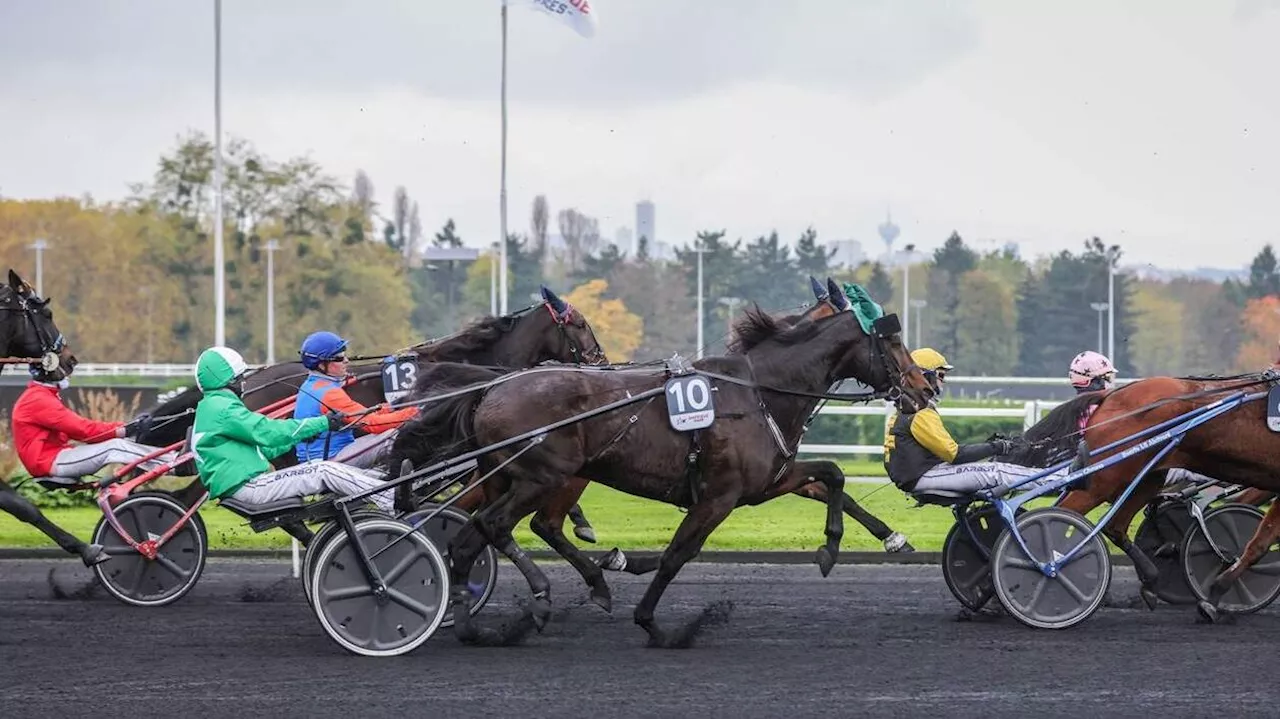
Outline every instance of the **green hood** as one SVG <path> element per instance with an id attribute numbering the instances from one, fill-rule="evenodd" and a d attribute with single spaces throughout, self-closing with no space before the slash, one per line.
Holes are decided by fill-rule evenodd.
<path id="1" fill-rule="evenodd" d="M 850 303 L 851 308 L 863 329 L 868 334 L 872 334 L 871 323 L 885 314 L 883 308 L 871 298 L 866 289 L 859 285 L 851 283 L 845 283 L 843 287 L 844 292 Z"/>

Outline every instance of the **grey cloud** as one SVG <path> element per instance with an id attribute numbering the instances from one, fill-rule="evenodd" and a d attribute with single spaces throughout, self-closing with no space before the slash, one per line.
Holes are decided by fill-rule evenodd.
<path id="1" fill-rule="evenodd" d="M 601 28 L 594 39 L 584 40 L 553 20 L 514 6 L 511 11 L 510 97 L 561 105 L 625 105 L 684 98 L 745 81 L 770 79 L 877 99 L 903 90 L 966 53 L 978 43 L 978 24 L 968 3 L 914 3 L 895 0 L 597 0 Z M 464 99 L 496 98 L 499 67 L 499 0 L 360 1 L 356 0 L 224 0 L 223 7 L 224 78 L 228 86 L 264 94 L 285 90 L 344 91 L 406 85 L 431 95 Z M 56 2 L 0 3 L 0 66 L 25 72 L 0 78 L 0 87 L 67 77 L 146 94 L 147 88 L 210 84 L 212 59 L 212 2 L 60 0 Z"/>

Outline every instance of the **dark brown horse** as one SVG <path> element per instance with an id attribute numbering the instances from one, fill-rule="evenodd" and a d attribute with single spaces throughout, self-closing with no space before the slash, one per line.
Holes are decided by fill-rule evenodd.
<path id="1" fill-rule="evenodd" d="M 533 626 L 542 627 L 550 613 L 550 583 L 514 540 L 511 531 L 521 519 L 545 505 L 575 475 L 627 493 L 688 508 L 688 513 L 663 555 L 655 576 L 634 615 L 656 646 L 688 646 L 707 614 L 673 635 L 661 630 L 652 613 L 665 589 L 684 564 L 697 554 L 710 533 L 738 506 L 763 503 L 807 482 L 790 459 L 819 394 L 838 380 L 853 377 L 881 392 L 900 391 L 921 407 L 933 393 L 921 371 L 910 360 L 892 316 L 881 321 L 881 337 L 866 334 L 849 311 L 787 327 L 753 307 L 735 327 L 741 342 L 741 355 L 701 359 L 693 367 L 709 374 L 718 421 L 693 435 L 670 428 L 666 405 L 652 400 L 544 434 L 538 443 L 491 452 L 480 458 L 483 472 L 503 466 L 490 495 L 496 497 L 450 541 L 451 574 L 457 588 L 450 596 L 460 640 L 504 644 Z M 662 389 L 665 373 L 567 368 L 562 372 L 516 374 L 481 393 L 469 393 L 428 406 L 421 416 L 403 427 L 392 452 L 391 467 L 408 458 L 421 467 L 478 448 L 643 392 Z M 530 584 L 534 602 L 513 633 L 481 631 L 465 611 L 471 600 L 464 581 L 477 554 L 489 542 L 515 562 Z M 828 504 L 828 554 L 834 562 L 843 525 L 840 503 Z M 436 365 L 454 371 L 456 387 L 492 378 L 461 365 Z"/>
<path id="2" fill-rule="evenodd" d="M 1160 492 L 1167 469 L 1180 468 L 1269 492 L 1280 490 L 1280 437 L 1266 428 L 1266 401 L 1251 401 L 1186 433 L 1180 444 L 1160 460 L 1103 528 L 1106 536 L 1132 558 L 1148 605 L 1154 607 L 1157 570 L 1151 559 L 1127 538 L 1132 518 Z M 1084 434 L 1087 447 L 1101 447 L 1206 406 L 1234 391 L 1265 392 L 1269 378 L 1259 374 L 1217 379 L 1148 378 L 1107 393 L 1089 419 Z M 1105 502 L 1115 502 L 1160 447 L 1154 448 L 1092 474 L 1084 486 L 1071 490 L 1059 505 L 1083 515 Z M 1274 504 L 1240 559 L 1224 571 L 1214 584 L 1213 602 L 1201 602 L 1200 611 L 1209 618 L 1217 618 L 1216 603 L 1226 588 L 1259 558 L 1280 531 L 1280 512 Z M 1085 461 L 1100 462 L 1106 455 Z"/>
<path id="3" fill-rule="evenodd" d="M 14 360 L 45 360 L 49 369 L 57 369 L 62 376 L 70 375 L 78 362 L 54 321 L 49 298 L 41 298 L 15 271 L 9 270 L 7 285 L 0 285 L 0 359 L 6 360 L 0 370 L 14 363 L 25 372 L 27 363 Z M 88 561 L 92 553 L 85 543 L 53 523 L 32 503 L 17 492 L 0 477 L 0 508 L 16 518 L 37 528 L 69 553 L 78 554 Z"/>

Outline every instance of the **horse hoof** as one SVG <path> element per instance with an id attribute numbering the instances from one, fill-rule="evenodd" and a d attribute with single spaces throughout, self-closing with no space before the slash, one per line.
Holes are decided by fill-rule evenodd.
<path id="1" fill-rule="evenodd" d="M 1217 623 L 1220 617 L 1218 609 L 1207 601 L 1202 600 L 1197 603 L 1197 611 L 1203 621 L 1209 623 Z"/>
<path id="2" fill-rule="evenodd" d="M 607 589 L 602 592 L 592 591 L 590 595 L 591 601 L 602 609 L 608 614 L 612 614 L 612 602 L 610 594 Z"/>
<path id="3" fill-rule="evenodd" d="M 888 553 L 910 552 L 914 551 L 914 547 L 910 544 L 905 536 L 898 532 L 894 532 L 883 541 L 884 549 Z"/>
<path id="4" fill-rule="evenodd" d="M 1142 600 L 1148 609 L 1154 611 L 1158 604 L 1158 599 L 1155 593 L 1150 588 L 1143 587 L 1140 591 L 1140 595 Z"/>
<path id="5" fill-rule="evenodd" d="M 597 566 L 608 571 L 623 571 L 628 563 L 625 555 L 620 549 L 615 547 L 598 559 L 596 561 Z"/>
<path id="6" fill-rule="evenodd" d="M 584 541 L 593 544 L 597 542 L 596 536 L 592 527 L 586 525 L 575 527 L 574 532 L 575 536 Z"/>
<path id="7" fill-rule="evenodd" d="M 551 617 L 551 607 L 550 600 L 545 598 L 539 598 L 534 600 L 530 612 L 536 630 L 541 633 Z"/>
<path id="8" fill-rule="evenodd" d="M 817 555 L 815 561 L 818 565 L 821 573 L 824 578 L 828 576 L 830 572 L 833 568 L 836 562 L 835 558 L 831 551 L 826 547 L 820 547 L 817 551 Z"/>

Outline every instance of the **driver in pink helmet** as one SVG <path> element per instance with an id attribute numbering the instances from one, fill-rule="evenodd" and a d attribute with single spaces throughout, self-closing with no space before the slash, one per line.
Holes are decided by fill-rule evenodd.
<path id="1" fill-rule="evenodd" d="M 1086 351 L 1077 355 L 1070 364 L 1068 375 L 1072 385 L 1078 393 L 1108 390 L 1113 387 L 1117 371 L 1111 362 L 1106 356 L 1094 351 Z"/>

